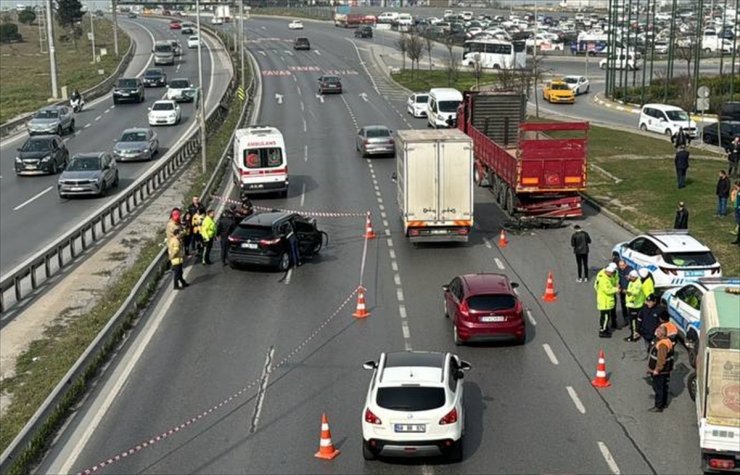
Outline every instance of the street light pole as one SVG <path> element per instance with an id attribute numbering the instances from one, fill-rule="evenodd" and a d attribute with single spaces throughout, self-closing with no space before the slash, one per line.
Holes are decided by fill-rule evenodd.
<path id="1" fill-rule="evenodd" d="M 244 20 L 244 4 L 243 0 L 239 0 L 239 10 L 240 14 L 239 21 L 239 45 L 240 63 L 241 85 L 242 89 L 246 90 L 245 65 L 245 58 L 244 45 L 245 41 Z"/>
<path id="2" fill-rule="evenodd" d="M 56 62 L 55 45 L 53 26 L 53 19 L 52 0 L 46 0 L 46 10 L 48 46 L 50 63 L 50 71 L 52 95 L 52 99 L 58 99 L 58 91 Z"/>
<path id="3" fill-rule="evenodd" d="M 118 58 L 119 54 L 119 48 L 118 35 L 117 28 L 118 30 L 117 17 L 117 7 L 116 0 L 111 0 L 112 13 L 113 23 L 114 49 L 115 54 Z"/>
<path id="4" fill-rule="evenodd" d="M 198 58 L 198 67 L 199 89 L 198 100 L 199 98 L 199 109 L 198 113 L 199 117 L 200 138 L 202 167 L 202 173 L 205 174 L 207 170 L 206 134 L 204 113 L 205 101 L 203 83 L 202 52 L 202 45 L 203 37 L 201 29 L 200 8 L 200 0 L 196 0 L 195 4 L 196 8 L 196 23 L 198 42 L 197 50 Z"/>
<path id="5" fill-rule="evenodd" d="M 96 52 L 95 43 L 95 38 L 94 19 L 94 15 L 92 10 L 93 6 L 91 1 L 88 4 L 88 13 L 90 16 L 91 33 L 92 55 L 92 63 L 95 64 L 95 55 L 96 57 L 95 50 Z"/>

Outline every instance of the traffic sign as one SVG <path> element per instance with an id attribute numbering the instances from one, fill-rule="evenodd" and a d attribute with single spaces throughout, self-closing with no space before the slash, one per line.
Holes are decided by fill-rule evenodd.
<path id="1" fill-rule="evenodd" d="M 709 98 L 710 94 L 710 89 L 706 86 L 702 86 L 698 88 L 697 93 L 697 97 L 700 98 Z"/>
<path id="2" fill-rule="evenodd" d="M 710 100 L 707 98 L 698 97 L 696 101 L 696 109 L 699 111 L 703 112 L 709 109 L 710 107 Z"/>
<path id="3" fill-rule="evenodd" d="M 239 88 L 237 90 L 237 97 L 243 102 L 245 101 L 246 93 L 245 95 L 245 91 L 240 85 Z"/>

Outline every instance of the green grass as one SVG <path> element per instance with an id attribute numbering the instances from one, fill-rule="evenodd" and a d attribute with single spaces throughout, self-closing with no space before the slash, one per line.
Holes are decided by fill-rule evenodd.
<path id="1" fill-rule="evenodd" d="M 475 88 L 476 84 L 485 85 L 490 84 L 495 82 L 496 75 L 492 73 L 482 73 L 479 82 L 476 81 L 475 75 L 472 71 L 459 70 L 450 75 L 447 70 L 431 70 L 425 69 L 425 62 L 423 59 L 420 63 L 420 69 L 412 72 L 410 69 L 405 69 L 391 76 L 395 81 L 413 91 L 424 91 L 434 87 L 452 87 L 462 91 Z"/>
<path id="2" fill-rule="evenodd" d="M 690 213 L 689 228 L 691 234 L 711 248 L 713 252 L 722 265 L 724 275 L 740 276 L 740 250 L 731 244 L 735 224 L 731 215 L 723 219 L 715 218 L 716 208 L 715 187 L 719 170 L 726 169 L 726 160 L 714 161 L 719 155 L 694 148 L 690 149 L 692 160 L 687 179 L 687 188 L 677 190 L 673 158 L 675 152 L 670 142 L 657 136 L 651 137 L 592 125 L 589 135 L 589 163 L 599 167 L 620 180 L 618 184 L 596 168 L 591 168 L 587 193 L 600 204 L 640 230 L 672 228 L 677 202 L 684 201 Z M 413 90 L 425 90 L 431 87 L 447 87 L 446 71 L 440 71 L 433 75 L 427 75 L 423 85 L 413 82 L 408 74 L 397 74 L 392 77 L 399 83 Z M 467 88 L 454 86 L 461 90 Z"/>
<path id="3" fill-rule="evenodd" d="M 19 115 L 33 111 L 46 104 L 51 95 L 50 63 L 48 53 L 40 53 L 38 24 L 27 25 L 19 24 L 19 31 L 23 37 L 23 43 L 0 44 L 0 76 L 2 83 L 0 90 L 0 124 Z M 86 15 L 81 23 L 83 31 L 82 36 L 78 38 L 76 50 L 71 39 L 62 42 L 62 36 L 68 35 L 67 31 L 55 26 L 55 31 L 59 86 L 67 86 L 70 94 L 73 88 L 82 91 L 95 85 L 103 80 L 116 69 L 122 57 L 129 48 L 130 38 L 119 28 L 118 36 L 120 58 L 114 55 L 113 31 L 112 24 L 109 20 L 102 18 L 95 18 L 95 31 L 96 49 L 99 55 L 100 48 L 107 48 L 107 56 L 101 56 L 100 63 L 92 64 L 92 46 L 86 35 L 90 30 L 90 19 Z M 103 76 L 98 73 L 99 69 L 104 71 Z"/>

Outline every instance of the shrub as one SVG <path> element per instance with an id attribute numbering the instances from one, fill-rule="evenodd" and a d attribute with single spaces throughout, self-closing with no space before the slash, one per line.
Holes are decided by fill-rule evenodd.
<path id="1" fill-rule="evenodd" d="M 20 35 L 18 32 L 18 26 L 14 23 L 2 23 L 0 26 L 0 42 L 6 43 L 13 41 L 20 40 Z"/>
<path id="2" fill-rule="evenodd" d="M 36 19 L 36 14 L 31 7 L 27 7 L 27 8 L 19 12 L 18 17 L 19 22 L 28 25 L 32 24 Z"/>

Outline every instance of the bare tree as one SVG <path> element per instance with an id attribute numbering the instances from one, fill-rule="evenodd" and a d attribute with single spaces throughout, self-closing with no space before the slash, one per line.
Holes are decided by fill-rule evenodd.
<path id="1" fill-rule="evenodd" d="M 402 55 L 402 71 L 405 70 L 406 55 L 408 48 L 408 39 L 406 34 L 402 33 L 400 37 L 398 38 L 397 42 L 397 46 L 400 51 Z"/>
<path id="2" fill-rule="evenodd" d="M 431 37 L 428 33 L 424 38 L 425 44 L 425 49 L 428 55 L 429 63 L 429 70 L 431 73 L 432 69 L 432 56 L 433 42 Z"/>
<path id="3" fill-rule="evenodd" d="M 532 97 L 533 93 L 535 101 L 536 116 L 539 118 L 539 102 L 538 83 L 541 83 L 545 75 L 549 74 L 550 70 L 542 67 L 543 56 L 537 56 L 533 58 L 531 67 L 527 69 L 526 78 L 526 87 L 529 97 Z"/>
<path id="4" fill-rule="evenodd" d="M 424 44 L 421 38 L 416 33 L 412 33 L 407 39 L 407 54 L 412 63 L 412 78 L 414 74 L 414 63 L 416 63 L 416 71 L 419 67 L 419 62 L 422 56 Z"/>
<path id="5" fill-rule="evenodd" d="M 448 87 L 452 87 L 453 82 L 457 80 L 459 66 L 453 50 L 455 44 L 452 35 L 448 35 L 444 37 L 445 45 L 448 50 L 447 73 L 448 71 Z"/>

